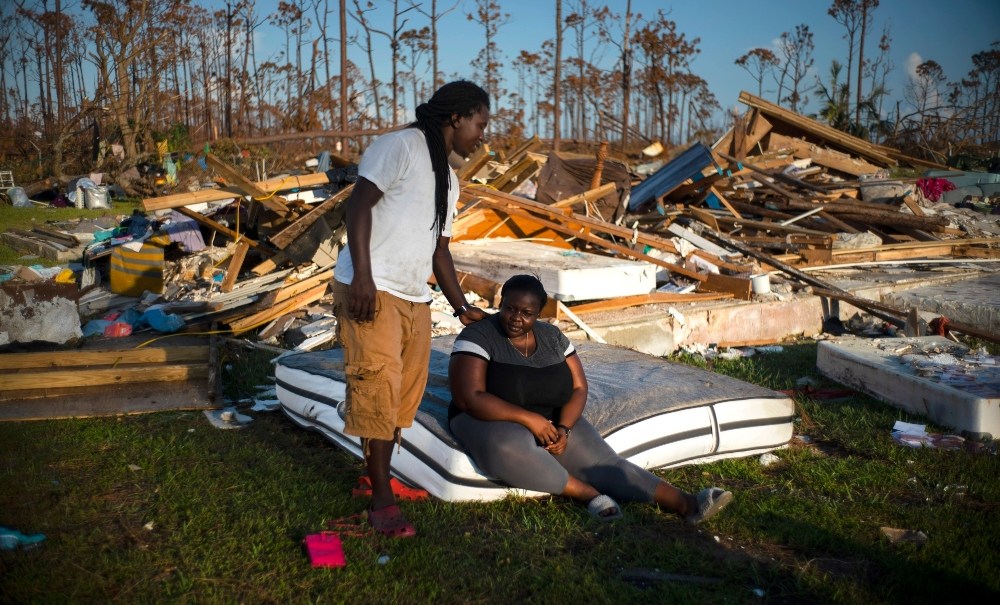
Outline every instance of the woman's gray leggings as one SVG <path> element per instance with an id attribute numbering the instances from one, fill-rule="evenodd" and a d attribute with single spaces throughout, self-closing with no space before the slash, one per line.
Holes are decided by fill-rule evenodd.
<path id="1" fill-rule="evenodd" d="M 604 440 L 593 426 L 582 417 L 574 426 L 565 451 L 557 457 L 538 445 L 532 433 L 524 426 L 514 422 L 478 420 L 467 413 L 460 413 L 450 421 L 451 430 L 485 474 L 516 488 L 555 494 L 562 494 L 571 475 L 618 501 L 652 502 L 654 493 L 660 479 L 650 472 L 620 457 Z"/>

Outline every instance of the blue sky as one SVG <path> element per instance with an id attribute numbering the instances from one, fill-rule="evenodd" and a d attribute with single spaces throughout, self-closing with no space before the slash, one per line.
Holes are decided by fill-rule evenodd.
<path id="1" fill-rule="evenodd" d="M 847 51 L 843 28 L 827 15 L 829 0 L 725 0 L 665 2 L 654 0 L 632 0 L 632 10 L 649 17 L 662 7 L 688 38 L 700 38 L 700 54 L 693 63 L 693 71 L 705 79 L 723 107 L 736 107 L 739 90 L 756 91 L 756 82 L 733 61 L 748 50 L 758 46 L 771 47 L 783 31 L 792 31 L 797 24 L 806 23 L 814 33 L 814 72 L 825 80 L 832 58 L 846 63 Z M 941 64 L 949 80 L 960 80 L 971 68 L 971 54 L 989 49 L 991 43 L 1000 39 L 1000 0 L 882 0 L 876 12 L 865 55 L 874 56 L 884 24 L 890 23 L 892 40 L 891 59 L 895 67 L 888 84 L 894 98 L 901 98 L 909 71 L 920 61 L 932 59 Z M 510 21 L 500 29 L 497 42 L 509 62 L 523 49 L 538 52 L 544 40 L 553 38 L 555 1 L 501 0 L 502 11 L 510 13 Z M 462 0 L 459 8 L 439 20 L 440 58 L 445 75 L 481 80 L 468 64 L 483 45 L 482 27 L 466 19 L 465 14 L 475 9 L 473 0 Z M 377 9 L 369 14 L 374 25 L 390 30 L 392 3 L 387 0 L 373 0 Z M 383 79 L 389 80 L 388 48 L 384 38 L 375 36 Z M 360 48 L 352 47 L 348 56 L 367 72 L 367 62 Z M 426 18 L 410 10 L 408 28 L 426 25 Z M 258 0 L 258 12 L 272 12 L 278 0 Z M 624 13 L 626 0 L 612 0 L 606 3 L 613 12 Z M 563 0 L 564 16 L 577 2 Z M 438 0 L 439 11 L 454 4 L 448 0 Z M 606 51 L 606 63 L 612 65 L 614 48 Z M 507 78 L 507 89 L 515 88 L 513 72 Z M 336 14 L 332 16 L 333 37 L 337 36 Z M 573 45 L 567 41 L 564 53 L 573 54 Z M 357 22 L 349 21 L 349 31 L 357 31 Z"/>

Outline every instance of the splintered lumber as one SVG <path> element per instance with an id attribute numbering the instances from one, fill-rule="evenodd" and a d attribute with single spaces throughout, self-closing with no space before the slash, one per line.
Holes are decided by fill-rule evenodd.
<path id="1" fill-rule="evenodd" d="M 219 223 L 199 213 L 183 207 L 177 207 L 176 211 L 183 215 L 193 219 L 197 222 L 213 230 L 217 231 L 226 235 L 234 241 L 244 241 L 254 248 L 260 248 L 260 243 L 242 234 L 238 233 Z"/>
<path id="2" fill-rule="evenodd" d="M 462 181 L 468 181 L 483 168 L 492 157 L 492 153 L 487 145 L 483 143 L 468 159 L 465 164 L 456 171 L 458 178 Z"/>
<path id="3" fill-rule="evenodd" d="M 772 125 L 776 119 L 791 125 L 815 137 L 835 144 L 876 162 L 883 166 L 896 166 L 896 160 L 873 144 L 791 111 L 753 95 L 745 91 L 741 91 L 738 100 L 746 105 L 757 109 L 772 118 Z"/>
<path id="4" fill-rule="evenodd" d="M 266 207 L 281 215 L 285 215 L 291 212 L 284 199 L 275 195 L 276 191 L 272 192 L 266 191 L 212 154 L 206 154 L 206 160 L 209 165 L 223 176 L 230 185 L 238 188 Z"/>
<path id="5" fill-rule="evenodd" d="M 490 186 L 500 191 L 507 192 L 511 192 L 526 180 L 533 176 L 538 170 L 540 166 L 539 162 L 527 155 L 514 165 L 509 168 L 502 174 L 490 182 Z"/>
<path id="6" fill-rule="evenodd" d="M 238 334 L 268 323 L 273 319 L 304 306 L 320 300 L 325 295 L 328 284 L 324 283 L 273 307 L 228 323 L 233 334 Z"/>
<path id="7" fill-rule="evenodd" d="M 314 288 L 318 285 L 327 284 L 333 277 L 333 270 L 328 270 L 286 285 L 279 289 L 268 292 L 257 306 L 259 308 L 266 308 L 283 302 L 301 294 Z"/>
<path id="8" fill-rule="evenodd" d="M 565 199 L 556 201 L 548 206 L 552 208 L 566 208 L 580 203 L 593 201 L 615 192 L 617 185 L 614 181 L 605 184 Z"/>
<path id="9" fill-rule="evenodd" d="M 231 292 L 234 286 L 250 246 L 246 241 L 240 241 L 237 245 L 234 253 L 226 270 L 224 279 L 220 287 L 221 292 Z"/>
<path id="10" fill-rule="evenodd" d="M 719 190 L 715 186 L 710 186 L 708 191 L 715 196 L 726 209 L 738 219 L 744 218 L 742 216 Z"/>
<path id="11" fill-rule="evenodd" d="M 576 214 L 567 214 L 544 204 L 495 191 L 479 186 L 468 186 L 465 193 L 469 195 L 478 195 L 480 203 L 503 213 L 527 218 L 554 231 L 595 244 L 606 249 L 615 251 L 634 258 L 652 263 L 700 282 L 706 280 L 705 276 L 698 273 L 613 242 L 592 234 L 591 231 L 601 232 L 630 241 L 635 238 L 636 242 L 670 252 L 677 252 L 669 240 L 637 232 L 602 221 Z"/>
<path id="12" fill-rule="evenodd" d="M 142 199 L 143 209 L 148 212 L 165 209 L 182 207 L 193 204 L 220 201 L 237 197 L 243 197 L 244 193 L 241 189 L 234 187 L 229 187 L 218 189 L 207 189 L 194 192 L 187 192 L 158 197 Z M 311 174 L 280 177 L 254 183 L 261 191 L 285 191 L 295 189 L 306 189 L 318 187 L 329 184 L 329 178 L 324 172 Z"/>
<path id="13" fill-rule="evenodd" d="M 723 292 L 730 293 L 737 298 L 744 300 L 750 300 L 752 297 L 752 291 L 751 282 L 749 279 L 718 274 L 710 273 L 705 281 L 699 284 L 699 290 L 708 290 L 714 292 Z"/>
<path id="14" fill-rule="evenodd" d="M 742 160 L 771 130 L 772 126 L 759 110 L 751 108 L 749 118 L 741 118 L 734 125 L 713 148 L 717 152 L 729 153 Z"/>
<path id="15" fill-rule="evenodd" d="M 558 312 L 563 314 L 579 327 L 594 341 L 604 344 L 606 341 L 599 335 L 595 332 L 582 320 L 561 301 L 557 301 L 556 304 Z"/>
<path id="16" fill-rule="evenodd" d="M 521 157 L 538 148 L 541 144 L 541 139 L 536 135 L 535 135 L 523 142 L 510 153 L 507 159 L 507 161 L 515 163 L 521 159 Z"/>
<path id="17" fill-rule="evenodd" d="M 758 166 L 750 164 L 723 153 L 718 153 L 722 158 L 738 164 L 765 178 L 756 180 L 762 185 L 774 191 L 791 199 L 798 199 L 801 197 L 770 180 L 780 180 L 788 184 L 802 187 L 823 193 L 827 193 L 825 189 L 778 172 L 773 174 L 767 172 Z"/>
<path id="18" fill-rule="evenodd" d="M 730 217 L 722 216 L 718 216 L 717 219 L 720 223 L 724 223 L 735 228 L 750 228 L 758 231 L 823 236 L 828 235 L 828 232 L 804 228 L 793 225 L 783 226 L 777 223 L 744 219 L 737 219 Z"/>
<path id="19" fill-rule="evenodd" d="M 342 203 L 348 199 L 354 187 L 353 183 L 345 187 L 335 195 L 310 209 L 307 213 L 287 227 L 269 238 L 270 243 L 281 249 L 285 248 L 306 231 L 319 219 L 328 212 L 338 208 L 342 208 L 341 213 L 346 209 L 346 204 Z M 337 218 L 332 222 L 339 223 L 341 218 Z"/>
<path id="20" fill-rule="evenodd" d="M 739 251 L 746 255 L 757 259 L 761 262 L 775 268 L 800 281 L 814 287 L 837 293 L 844 296 L 853 296 L 845 291 L 817 278 L 777 260 L 773 257 L 741 243 L 727 236 L 717 233 L 706 231 L 702 234 Z M 855 299 L 851 304 L 898 327 L 902 327 L 905 323 L 905 319 L 883 312 L 870 303 L 874 302 L 866 299 Z"/>
<path id="21" fill-rule="evenodd" d="M 810 158 L 814 164 L 857 177 L 878 172 L 879 167 L 844 153 L 820 147 L 817 145 L 798 138 L 772 133 L 770 137 L 769 150 L 787 149 L 791 150 L 793 157 L 800 159 Z"/>
<path id="22" fill-rule="evenodd" d="M 573 312 L 581 314 L 620 309 L 636 306 L 649 304 L 698 302 L 734 298 L 732 293 L 689 293 L 685 294 L 665 292 L 654 292 L 654 293 L 614 298 L 576 305 L 570 307 Z"/>
<path id="23" fill-rule="evenodd" d="M 889 244 L 868 248 L 847 248 L 831 250 L 831 262 L 840 264 L 854 262 L 869 262 L 899 260 L 955 255 L 959 256 L 968 254 L 977 245 L 1000 245 L 1000 238 L 970 238 L 955 240 L 944 240 L 929 242 L 914 242 L 898 244 Z M 787 262 L 795 260 L 795 255 L 784 255 L 775 258 L 780 261 Z M 990 250 L 1000 255 L 1000 249 L 981 248 L 986 252 Z"/>

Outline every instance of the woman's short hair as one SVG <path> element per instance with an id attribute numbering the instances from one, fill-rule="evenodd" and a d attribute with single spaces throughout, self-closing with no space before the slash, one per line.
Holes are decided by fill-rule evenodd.
<path id="1" fill-rule="evenodd" d="M 501 294 L 501 298 L 507 298 L 509 294 L 515 293 L 522 293 L 534 295 L 540 301 L 540 308 L 544 308 L 548 300 L 548 296 L 540 279 L 533 275 L 521 274 L 510 278 L 502 285 Z"/>

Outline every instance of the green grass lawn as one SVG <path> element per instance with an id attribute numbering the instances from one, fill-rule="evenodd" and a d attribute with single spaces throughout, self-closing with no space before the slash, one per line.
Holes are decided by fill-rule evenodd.
<path id="1" fill-rule="evenodd" d="M 29 231 L 35 226 L 51 228 L 52 222 L 74 221 L 81 218 L 97 218 L 103 216 L 129 216 L 135 208 L 142 208 L 139 199 L 113 201 L 111 209 L 78 209 L 74 207 L 59 208 L 38 206 L 27 208 L 16 208 L 0 201 L 0 232 L 16 229 Z M 17 250 L 0 242 L 0 266 L 35 265 L 48 266 L 65 266 L 68 262 L 35 257 L 26 252 Z"/>
<path id="2" fill-rule="evenodd" d="M 766 467 L 755 457 L 662 471 L 662 476 L 688 491 L 715 484 L 733 490 L 736 500 L 723 514 L 697 529 L 686 528 L 674 517 L 646 505 L 625 504 L 625 520 L 609 525 L 593 522 L 582 507 L 563 499 L 509 499 L 493 503 L 402 503 L 420 535 L 409 540 L 345 536 L 346 569 L 311 569 L 299 541 L 324 528 L 324 521 L 359 514 L 366 502 L 350 496 L 363 465 L 318 435 L 296 427 L 279 412 L 258 414 L 246 430 L 214 430 L 200 412 L 175 412 L 111 418 L 0 424 L 0 525 L 48 536 L 36 549 L 0 553 L 0 601 L 10 603 L 695 603 L 901 603 L 995 602 L 1000 594 L 1000 485 L 996 453 L 908 449 L 892 442 L 889 430 L 896 419 L 925 422 L 863 397 L 837 401 L 799 400 L 796 434 L 810 437 L 776 453 L 782 461 Z M 713 364 L 712 369 L 772 388 L 790 388 L 800 376 L 815 376 L 816 343 L 803 343 L 776 354 Z M 242 350 L 227 356 L 229 396 L 247 395 L 269 365 Z M 879 533 L 882 526 L 924 531 L 926 544 L 892 544 Z M 712 580 L 700 583 L 656 579 L 656 572 Z"/>

